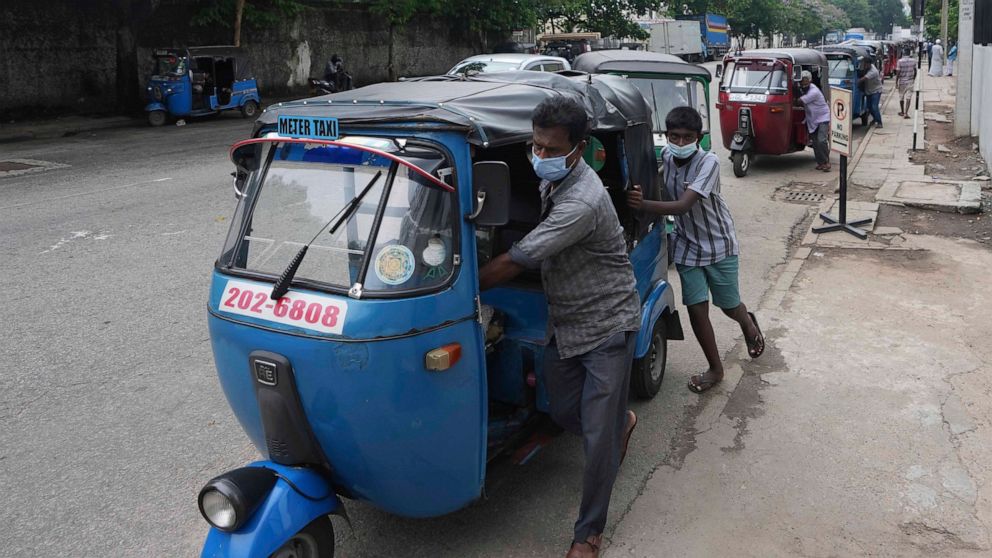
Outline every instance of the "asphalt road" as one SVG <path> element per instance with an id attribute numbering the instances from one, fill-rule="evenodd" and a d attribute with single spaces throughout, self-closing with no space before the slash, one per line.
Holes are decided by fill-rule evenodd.
<path id="1" fill-rule="evenodd" d="M 5 503 L 0 509 L 0 556 L 196 556 L 207 529 L 196 508 L 196 492 L 209 477 L 258 457 L 227 405 L 215 377 L 207 333 L 205 307 L 210 269 L 225 237 L 234 206 L 227 146 L 250 133 L 250 124 L 233 115 L 176 127 L 117 129 L 59 139 L 0 145 L 0 159 L 23 158 L 64 164 L 64 168 L 0 179 L 0 291 L 5 295 L 0 329 L 3 388 L 0 394 L 0 483 Z M 360 503 L 347 503 L 352 526 L 335 518 L 340 556 L 563 556 L 579 501 L 581 450 L 579 439 L 563 436 L 524 467 L 501 463 L 490 470 L 485 499 L 465 510 L 433 520 L 398 519 Z M 737 222 L 742 248 L 742 288 L 745 302 L 756 305 L 786 259 L 790 235 L 807 215 L 807 206 L 771 201 L 774 190 L 792 181 L 824 181 L 808 152 L 756 161 L 748 178 L 735 179 L 719 141 L 714 142 L 723 162 L 723 190 Z M 692 336 L 688 341 L 671 343 L 669 366 L 663 390 L 652 402 L 631 404 L 641 419 L 614 494 L 609 530 L 621 519 L 657 464 L 679 461 L 693 449 L 692 433 L 681 426 L 690 422 L 699 397 L 685 389 L 686 378 L 706 365 Z M 721 348 L 729 351 L 739 335 L 728 319 L 714 316 Z"/>

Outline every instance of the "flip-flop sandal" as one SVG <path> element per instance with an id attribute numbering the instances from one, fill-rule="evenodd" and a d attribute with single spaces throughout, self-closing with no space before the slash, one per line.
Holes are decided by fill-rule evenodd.
<path id="1" fill-rule="evenodd" d="M 753 359 L 760 357 L 763 353 L 765 349 L 765 340 L 759 324 L 754 313 L 748 312 L 749 317 L 751 318 L 757 331 L 757 336 L 750 340 L 745 339 L 748 349 L 749 356 Z"/>
<path id="2" fill-rule="evenodd" d="M 723 378 L 716 380 L 705 380 L 704 378 L 705 374 L 696 374 L 698 375 L 691 376 L 688 382 L 688 389 L 698 394 L 707 391 L 721 382 Z M 698 377 L 699 381 L 696 381 Z"/>

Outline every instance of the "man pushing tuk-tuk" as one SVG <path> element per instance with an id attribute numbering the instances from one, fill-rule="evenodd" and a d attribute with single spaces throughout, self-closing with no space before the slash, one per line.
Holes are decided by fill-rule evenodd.
<path id="1" fill-rule="evenodd" d="M 480 270 L 480 288 L 484 290 L 510 280 L 526 269 L 540 268 L 549 307 L 549 332 L 551 336 L 545 352 L 545 370 L 552 418 L 565 429 L 582 437 L 585 456 L 582 499 L 572 543 L 565 558 L 589 558 L 598 557 L 613 486 L 637 418 L 627 407 L 631 365 L 640 321 L 640 302 L 621 227 L 613 203 L 597 174 L 582 160 L 591 124 L 584 106 L 573 98 L 562 95 L 546 99 L 535 108 L 532 117 L 533 130 L 532 165 L 541 180 L 542 217 L 539 225 L 515 245 Z"/>

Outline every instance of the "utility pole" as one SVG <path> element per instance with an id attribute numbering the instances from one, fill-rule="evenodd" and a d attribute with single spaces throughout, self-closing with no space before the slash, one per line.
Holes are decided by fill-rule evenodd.
<path id="1" fill-rule="evenodd" d="M 948 28 L 949 6 L 949 0 L 942 0 L 941 11 L 941 39 L 943 55 L 943 62 L 946 63 L 946 55 L 949 50 L 948 39 Z"/>

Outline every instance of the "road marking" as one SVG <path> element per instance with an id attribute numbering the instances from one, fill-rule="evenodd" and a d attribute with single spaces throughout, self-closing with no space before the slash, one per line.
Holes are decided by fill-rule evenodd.
<path id="1" fill-rule="evenodd" d="M 133 183 L 125 185 L 84 192 L 51 198 L 3 207 L 0 207 L 0 210 L 6 210 L 68 199 L 107 192 L 125 189 L 143 185 L 152 184 L 172 180 L 170 177 L 161 178 Z"/>

